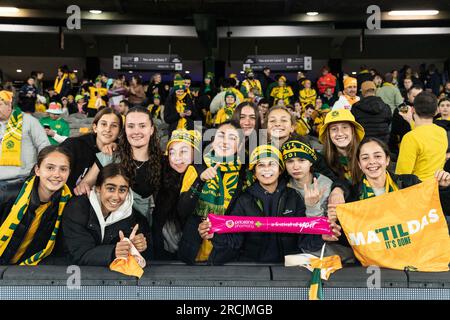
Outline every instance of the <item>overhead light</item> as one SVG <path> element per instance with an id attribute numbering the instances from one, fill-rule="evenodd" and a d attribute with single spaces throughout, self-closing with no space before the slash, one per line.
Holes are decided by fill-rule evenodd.
<path id="1" fill-rule="evenodd" d="M 100 14 L 103 12 L 100 10 L 89 10 L 90 13 L 95 14 Z"/>
<path id="2" fill-rule="evenodd" d="M 306 14 L 309 16 L 314 16 L 319 15 L 319 12 L 307 12 Z"/>
<path id="3" fill-rule="evenodd" d="M 240 74 L 244 74 L 245 72 L 244 71 L 240 71 Z"/>
<path id="4" fill-rule="evenodd" d="M 21 73 L 22 71 L 22 69 L 17 69 L 16 71 L 17 73 Z"/>
<path id="5" fill-rule="evenodd" d="M 133 71 L 129 71 L 130 74 L 134 72 Z"/>
<path id="6" fill-rule="evenodd" d="M 358 72 L 354 71 L 353 70 L 352 75 L 356 75 L 357 73 Z"/>
<path id="7" fill-rule="evenodd" d="M 15 13 L 19 12 L 19 9 L 15 7 L 0 7 L 0 13 Z"/>
<path id="8" fill-rule="evenodd" d="M 76 70 L 73 70 L 74 73 L 78 73 L 78 70 L 74 69 Z"/>
<path id="9" fill-rule="evenodd" d="M 190 71 L 186 70 L 185 72 L 186 74 L 190 74 Z"/>
<path id="10" fill-rule="evenodd" d="M 392 11 L 388 12 L 388 15 L 393 16 L 427 16 L 440 14 L 438 10 L 400 10 L 398 11 Z"/>

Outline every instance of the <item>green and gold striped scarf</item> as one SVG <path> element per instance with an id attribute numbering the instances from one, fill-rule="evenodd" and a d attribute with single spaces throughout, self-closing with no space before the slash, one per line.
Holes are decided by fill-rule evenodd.
<path id="1" fill-rule="evenodd" d="M 16 166 L 20 167 L 22 165 L 21 160 L 21 147 L 22 137 L 23 115 L 20 108 L 14 108 L 10 117 L 8 121 L 6 131 L 3 138 L 1 145 L 0 166 Z"/>
<path id="2" fill-rule="evenodd" d="M 375 194 L 372 187 L 367 179 L 365 175 L 363 177 L 363 181 L 362 190 L 360 196 L 360 200 L 362 200 L 370 198 L 375 197 Z M 386 172 L 386 182 L 385 187 L 386 193 L 388 193 L 399 190 L 398 189 L 398 188 L 394 181 L 392 179 L 389 173 L 390 172 Z"/>
<path id="3" fill-rule="evenodd" d="M 8 216 L 1 226 L 0 229 L 0 256 L 3 254 L 15 232 L 17 227 L 26 213 L 31 199 L 31 195 L 36 177 L 34 176 L 26 181 L 23 186 Z M 20 265 L 37 265 L 40 261 L 46 257 L 52 252 L 59 229 L 64 208 L 68 201 L 72 195 L 67 185 L 64 185 L 59 201 L 58 216 L 50 238 L 45 248 L 23 261 Z"/>

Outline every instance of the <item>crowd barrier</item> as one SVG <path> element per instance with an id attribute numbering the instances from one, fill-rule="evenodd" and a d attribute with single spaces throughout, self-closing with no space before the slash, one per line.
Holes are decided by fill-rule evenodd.
<path id="1" fill-rule="evenodd" d="M 308 298 L 309 283 L 311 278 L 311 272 L 304 268 L 279 265 L 245 264 L 235 263 L 222 266 L 189 266 L 176 262 L 150 262 L 146 268 L 143 276 L 139 279 L 114 272 L 104 267 L 72 267 L 56 265 L 42 265 L 33 267 L 17 266 L 0 266 L 0 300 L 6 300 L 127 300 L 304 300 Z M 329 281 L 323 281 L 324 300 L 414 300 L 418 299 L 433 300 L 450 300 L 450 272 L 431 273 L 398 271 L 394 270 L 380 269 L 378 281 L 373 271 L 357 266 L 345 267 L 331 275 Z"/>

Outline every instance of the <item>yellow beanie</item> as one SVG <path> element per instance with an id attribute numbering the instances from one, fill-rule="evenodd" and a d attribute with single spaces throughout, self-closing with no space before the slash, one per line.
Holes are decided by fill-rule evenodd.
<path id="1" fill-rule="evenodd" d="M 3 91 L 0 91 L 0 99 L 6 102 L 7 102 L 11 103 L 13 99 L 13 93 L 9 91 L 5 90 L 1 90 Z"/>
<path id="2" fill-rule="evenodd" d="M 350 86 L 357 86 L 357 79 L 352 77 L 346 77 L 344 80 L 344 89 Z"/>

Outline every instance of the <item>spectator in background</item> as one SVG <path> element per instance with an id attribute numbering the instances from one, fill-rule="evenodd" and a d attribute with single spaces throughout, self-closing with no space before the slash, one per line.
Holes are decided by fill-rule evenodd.
<path id="1" fill-rule="evenodd" d="M 440 94 L 440 98 L 450 98 L 450 81 L 447 81 L 445 84 L 445 85 L 441 93 Z"/>
<path id="2" fill-rule="evenodd" d="M 71 193 L 66 184 L 69 175 L 71 161 L 69 153 L 61 148 L 53 146 L 44 147 L 37 157 L 37 162 L 33 169 L 33 174 L 23 185 L 17 199 L 14 197 L 6 201 L 0 201 L 0 220 L 2 224 L 0 230 L 0 237 L 2 241 L 0 245 L 0 265 L 36 265 L 43 259 L 50 255 L 55 246 L 61 217 L 67 202 L 71 197 Z"/>
<path id="3" fill-rule="evenodd" d="M 336 102 L 333 106 L 332 111 L 336 110 L 343 109 L 351 110 L 352 105 L 360 100 L 360 99 L 357 95 L 357 79 L 347 76 L 344 80 L 344 91 L 343 93 Z"/>
<path id="4" fill-rule="evenodd" d="M 69 137 L 70 133 L 70 128 L 68 122 L 61 117 L 64 112 L 61 105 L 59 103 L 51 102 L 47 110 L 48 117 L 41 118 L 40 121 L 41 124 L 44 128 L 48 137 L 49 141 L 51 145 L 57 145 L 63 142 Z"/>
<path id="5" fill-rule="evenodd" d="M 165 108 L 164 116 L 164 120 L 169 126 L 169 135 L 176 129 L 183 129 L 194 130 L 194 121 L 198 119 L 198 116 L 196 111 L 192 100 L 185 90 L 186 90 L 185 83 L 184 79 L 178 75 L 174 82 L 174 92 L 167 98 Z"/>
<path id="6" fill-rule="evenodd" d="M 129 89 L 129 98 L 130 106 L 133 107 L 143 107 L 145 98 L 146 98 L 144 88 L 142 84 L 142 79 L 138 76 L 133 76 L 131 80 L 130 86 Z"/>
<path id="7" fill-rule="evenodd" d="M 164 105 L 161 104 L 161 97 L 157 94 L 153 96 L 153 100 L 151 104 L 147 108 L 150 113 L 152 118 L 155 119 L 163 120 L 164 114 Z"/>
<path id="8" fill-rule="evenodd" d="M 414 100 L 417 95 L 424 90 L 419 86 L 413 86 L 408 92 L 408 100 L 403 104 L 394 110 L 393 114 L 391 132 L 389 143 L 389 147 L 391 152 L 391 156 L 394 161 L 396 161 L 396 155 L 398 155 L 400 144 L 403 138 L 403 136 L 414 128 L 413 110 L 412 108 L 414 104 Z"/>
<path id="9" fill-rule="evenodd" d="M 389 135 L 390 131 L 389 127 L 392 119 L 392 113 L 390 108 L 381 98 L 376 96 L 375 93 L 376 88 L 374 82 L 370 81 L 362 82 L 361 89 L 363 98 L 361 100 L 353 105 L 351 111 L 354 116 L 356 121 L 364 128 L 366 137 L 375 137 L 387 144 L 389 140 Z"/>
<path id="10" fill-rule="evenodd" d="M 30 115 L 21 111 L 20 108 L 13 108 L 12 103 L 13 97 L 11 92 L 4 90 L 0 92 L 0 139 L 1 143 L 0 150 L 0 204 L 8 200 L 10 196 L 16 196 L 22 184 L 37 161 L 37 155 L 42 149 L 50 144 L 46 134 L 44 130 L 37 119 Z"/>
<path id="11" fill-rule="evenodd" d="M 87 110 L 85 99 L 83 95 L 77 95 L 75 98 L 76 107 L 77 111 L 77 113 L 84 114 L 88 111 Z"/>
<path id="12" fill-rule="evenodd" d="M 223 101 L 225 100 L 225 96 L 226 92 L 230 90 L 234 92 L 236 96 L 236 103 L 237 105 L 243 102 L 243 94 L 236 90 L 232 87 L 235 82 L 235 80 L 233 79 L 227 78 L 222 81 L 221 88 L 221 92 L 216 95 L 212 100 L 210 106 L 210 111 L 213 117 L 224 105 Z M 237 91 L 239 94 L 235 93 Z M 240 97 L 242 97 L 242 101 L 241 99 Z"/>
<path id="13" fill-rule="evenodd" d="M 109 89 L 111 88 L 111 84 L 112 85 L 114 80 L 106 75 L 106 73 L 102 72 L 100 75 L 100 80 L 102 84 L 102 88 Z"/>
<path id="14" fill-rule="evenodd" d="M 74 99 L 74 97 L 73 95 L 69 95 L 67 98 L 67 106 L 69 114 L 77 113 L 78 111 L 77 105 Z"/>
<path id="15" fill-rule="evenodd" d="M 58 68 L 58 73 L 54 83 L 54 89 L 57 95 L 59 100 L 63 97 L 67 97 L 69 95 L 72 88 L 72 83 L 69 76 L 69 68 L 65 65 Z"/>
<path id="16" fill-rule="evenodd" d="M 376 87 L 376 88 L 380 88 L 382 86 L 383 82 L 384 81 L 382 76 L 379 74 L 375 74 L 374 78 L 373 76 L 373 81 Z"/>
<path id="17" fill-rule="evenodd" d="M 117 164 L 111 164 L 102 168 L 95 185 L 95 189 L 91 190 L 90 194 L 74 197 L 69 202 L 65 208 L 61 226 L 64 251 L 70 262 L 79 265 L 87 265 L 108 267 L 115 258 L 128 258 L 131 254 L 131 243 L 141 253 L 145 256 L 147 248 L 147 238 L 149 238 L 149 229 L 144 217 L 133 208 L 133 202 L 134 198 L 130 188 L 131 182 L 129 177 L 123 167 Z M 126 241 L 123 237 L 128 237 L 130 241 Z"/>
<path id="18" fill-rule="evenodd" d="M 388 73 L 384 76 L 385 80 L 381 88 L 377 88 L 376 95 L 381 98 L 384 102 L 390 106 L 392 113 L 404 100 L 399 89 L 392 83 L 393 79 L 392 73 Z"/>
<path id="19" fill-rule="evenodd" d="M 374 77 L 366 65 L 361 65 L 360 68 L 360 70 L 357 76 L 357 87 L 358 91 L 356 92 L 359 92 L 361 87 L 361 84 L 366 81 L 372 81 Z M 375 74 L 377 74 L 376 70 L 374 70 Z M 345 83 L 344 85 L 344 91 L 345 89 Z"/>
<path id="20" fill-rule="evenodd" d="M 324 93 L 320 96 L 322 103 L 323 108 L 331 109 L 336 102 L 337 100 L 336 95 L 333 94 L 333 91 L 331 87 L 327 87 L 329 88 L 326 88 Z"/>
<path id="21" fill-rule="evenodd" d="M 261 122 L 260 127 L 261 125 L 261 128 L 265 121 L 270 107 L 269 103 L 266 99 L 262 98 L 264 99 L 260 99 L 257 106 L 258 107 L 259 117 Z"/>
<path id="22" fill-rule="evenodd" d="M 312 85 L 310 80 L 307 79 L 303 81 L 304 89 L 303 89 L 299 91 L 299 100 L 302 107 L 304 109 L 307 105 L 311 104 L 311 105 L 315 106 L 316 98 L 317 98 L 317 94 L 315 89 L 311 88 L 311 84 Z"/>
<path id="23" fill-rule="evenodd" d="M 331 88 L 331 93 L 334 94 L 336 85 L 336 78 L 332 73 L 331 75 L 330 70 L 328 66 L 324 66 L 321 70 L 321 76 L 318 80 L 317 82 L 318 94 L 320 95 L 324 95 L 327 88 Z"/>
<path id="24" fill-rule="evenodd" d="M 273 83 L 275 81 L 270 77 L 271 71 L 271 70 L 268 66 L 264 67 L 263 72 L 260 77 L 259 79 L 261 84 L 262 91 L 262 95 L 264 95 L 267 100 L 269 97 L 266 93 L 269 86 L 269 85 Z"/>
<path id="25" fill-rule="evenodd" d="M 414 100 L 414 120 L 415 126 L 413 130 L 405 135 L 401 142 L 399 155 L 396 168 L 396 174 L 414 174 L 422 181 L 434 177 L 437 170 L 443 169 L 446 159 L 446 154 L 448 146 L 448 141 L 446 131 L 432 122 L 437 110 L 437 100 L 434 94 L 427 92 L 420 92 Z"/>
<path id="26" fill-rule="evenodd" d="M 399 74 L 398 70 L 392 70 L 391 72 L 393 80 L 392 79 L 392 84 L 398 87 L 399 85 Z"/>
<path id="27" fill-rule="evenodd" d="M 118 108 L 121 101 L 125 99 L 128 93 L 128 91 L 123 85 L 122 81 L 118 79 L 115 79 L 113 83 L 111 88 L 108 91 L 108 98 L 109 106 L 114 109 Z"/>
<path id="28" fill-rule="evenodd" d="M 119 105 L 116 111 L 118 111 L 122 117 L 126 116 L 129 110 L 129 102 L 127 100 L 124 100 L 120 101 Z"/>
<path id="29" fill-rule="evenodd" d="M 90 86 L 89 89 L 89 99 L 87 109 L 87 113 L 88 117 L 95 117 L 100 108 L 105 107 L 106 105 L 107 94 L 108 90 L 107 89 L 102 87 L 102 82 L 98 79 L 95 84 L 95 86 Z"/>
<path id="30" fill-rule="evenodd" d="M 293 98 L 294 94 L 291 87 L 287 85 L 287 80 L 285 76 L 280 76 L 278 80 L 278 86 L 274 87 L 271 91 L 270 96 L 272 100 L 272 106 L 279 105 L 279 101 L 282 101 L 284 106 L 291 104 L 292 96 Z"/>
<path id="31" fill-rule="evenodd" d="M 153 97 L 156 93 L 157 94 L 161 97 L 162 101 L 165 101 L 167 95 L 165 91 L 164 86 L 162 82 L 162 77 L 160 73 L 154 73 L 152 77 L 147 91 L 147 95 L 148 101 L 153 101 Z"/>
<path id="32" fill-rule="evenodd" d="M 435 65 L 434 64 L 430 64 L 427 69 L 427 70 L 424 83 L 425 83 L 425 89 L 430 91 L 436 96 L 438 96 L 440 92 L 441 88 L 441 77 Z"/>
<path id="33" fill-rule="evenodd" d="M 62 112 L 61 116 L 63 117 L 67 117 L 69 115 L 68 104 L 68 99 L 67 97 L 63 97 L 60 104 L 62 108 Z"/>
<path id="34" fill-rule="evenodd" d="M 413 82 L 411 78 L 406 78 L 404 79 L 403 80 L 403 86 L 400 90 L 401 93 L 404 99 L 405 100 L 409 99 L 407 97 L 409 89 L 413 86 Z"/>
<path id="35" fill-rule="evenodd" d="M 30 76 L 30 77 L 27 78 L 27 83 L 23 85 L 19 91 L 19 105 L 22 111 L 28 113 L 34 113 L 35 111 L 37 94 L 37 90 L 35 86 L 35 82 L 34 78 Z"/>

